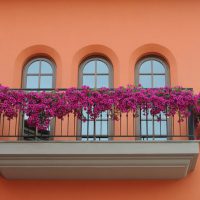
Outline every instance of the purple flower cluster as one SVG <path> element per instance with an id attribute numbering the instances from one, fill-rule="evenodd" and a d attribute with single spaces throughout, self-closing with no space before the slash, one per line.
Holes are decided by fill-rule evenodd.
<path id="1" fill-rule="evenodd" d="M 24 92 L 20 91 L 15 91 L 11 90 L 7 87 L 1 86 L 0 84 L 0 115 L 2 115 L 2 114 L 8 118 L 9 120 L 12 119 L 17 116 L 19 110 L 23 110 L 23 106 L 25 101 L 24 101 L 25 99 Z"/>
<path id="2" fill-rule="evenodd" d="M 193 95 L 192 91 L 184 89 L 180 87 L 172 88 L 167 87 L 163 88 L 151 89 L 153 88 L 146 89 L 129 85 L 128 87 L 122 87 L 112 90 L 108 88 L 101 88 L 97 90 L 91 89 L 83 85 L 82 89 L 70 88 L 63 91 L 59 91 L 55 90 L 50 92 L 28 92 L 12 90 L 6 87 L 0 86 L 0 115 L 6 116 L 9 120 L 17 116 L 18 113 L 22 112 L 28 117 L 27 121 L 30 126 L 36 127 L 39 129 L 47 129 L 52 119 L 56 117 L 62 119 L 67 115 L 71 113 L 77 116 L 80 120 L 84 121 L 87 119 L 83 113 L 87 113 L 92 120 L 98 118 L 101 113 L 105 111 L 109 111 L 111 117 L 117 121 L 119 113 L 123 113 L 132 112 L 137 118 L 139 109 L 144 113 L 148 112 L 159 120 L 160 113 L 163 113 L 167 116 L 173 116 L 178 113 L 180 123 L 186 117 L 190 116 L 191 109 L 195 110 L 195 112 L 200 114 L 200 95 Z"/>

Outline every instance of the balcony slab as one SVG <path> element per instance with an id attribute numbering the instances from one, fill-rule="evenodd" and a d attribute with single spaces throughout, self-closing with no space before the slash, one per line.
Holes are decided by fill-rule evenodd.
<path id="1" fill-rule="evenodd" d="M 179 179 L 186 176 L 195 169 L 197 159 L 199 152 L 199 143 L 194 141 L 158 142 L 134 142 L 128 141 L 120 142 L 116 141 L 108 142 L 59 142 L 55 141 L 41 142 L 23 142 L 17 141 L 15 142 L 0 142 L 0 172 L 2 176 L 8 179 Z"/>

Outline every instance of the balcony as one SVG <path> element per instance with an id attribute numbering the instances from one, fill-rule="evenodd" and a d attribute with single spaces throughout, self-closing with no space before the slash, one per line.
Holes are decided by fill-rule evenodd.
<path id="1" fill-rule="evenodd" d="M 106 110 L 102 112 L 94 119 L 82 108 L 79 112 L 84 120 L 74 112 L 70 112 L 66 114 L 60 119 L 57 117 L 52 117 L 47 127 L 42 129 L 37 126 L 30 125 L 28 120 L 27 111 L 20 110 L 13 118 L 9 120 L 5 113 L 1 113 L 0 124 L 0 172 L 2 176 L 8 179 L 179 179 L 184 177 L 195 169 L 195 167 L 199 152 L 199 145 L 194 133 L 194 116 L 192 113 L 183 120 L 178 112 L 172 116 L 168 116 L 161 112 L 154 116 L 150 114 L 150 108 L 145 110 L 141 107 L 137 107 L 137 114 L 131 110 L 124 112 L 118 109 Z M 166 110 L 171 108 L 166 105 Z M 79 98 L 79 92 L 75 96 Z M 190 106 L 187 110 L 191 110 Z"/>

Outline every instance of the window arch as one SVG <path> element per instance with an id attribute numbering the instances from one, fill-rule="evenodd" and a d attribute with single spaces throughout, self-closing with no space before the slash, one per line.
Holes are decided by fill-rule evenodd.
<path id="1" fill-rule="evenodd" d="M 113 73 L 112 66 L 110 62 L 104 58 L 100 57 L 92 57 L 83 61 L 80 66 L 79 71 L 79 85 L 80 87 L 84 85 L 93 88 L 97 89 L 103 87 L 112 88 L 113 86 Z M 108 140 L 109 138 L 109 134 L 112 134 L 113 130 L 113 125 L 111 120 L 109 119 L 108 112 L 103 112 L 95 121 L 90 119 L 86 112 L 83 111 L 83 115 L 87 118 L 86 122 L 84 122 L 80 121 L 78 127 L 78 134 L 81 135 L 81 139 L 84 140 Z"/>
<path id="2" fill-rule="evenodd" d="M 145 88 L 156 88 L 168 86 L 170 85 L 169 78 L 169 68 L 166 61 L 164 59 L 154 56 L 149 56 L 141 59 L 137 62 L 136 66 L 135 77 L 136 85 L 140 84 Z M 140 135 L 142 140 L 165 140 L 167 139 L 169 134 L 170 134 L 170 119 L 168 119 L 162 112 L 159 117 L 161 121 L 157 121 L 150 113 L 148 109 L 145 113 L 144 112 L 143 114 L 140 109 L 139 114 L 139 119 L 137 119 L 137 134 L 139 134 Z"/>
<path id="3" fill-rule="evenodd" d="M 111 63 L 107 60 L 101 57 L 93 57 L 87 59 L 81 63 L 79 73 L 79 86 L 83 86 L 84 85 L 88 86 L 92 88 L 97 88 L 106 87 L 110 88 L 113 87 L 113 72 Z"/>
<path id="4" fill-rule="evenodd" d="M 139 60 L 136 66 L 136 73 L 135 81 L 136 79 L 136 84 L 140 84 L 145 88 L 156 88 L 168 86 L 170 85 L 169 70 L 169 68 L 166 61 L 165 60 L 155 56 L 149 56 Z"/>
<path id="5" fill-rule="evenodd" d="M 23 78 L 23 87 L 29 89 L 46 89 L 55 88 L 55 64 L 50 60 L 46 58 L 33 58 L 35 59 L 31 59 L 26 65 L 24 69 Z"/>

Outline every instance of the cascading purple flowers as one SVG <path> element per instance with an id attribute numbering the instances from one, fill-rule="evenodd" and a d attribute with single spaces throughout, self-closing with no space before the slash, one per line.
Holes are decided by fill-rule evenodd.
<path id="1" fill-rule="evenodd" d="M 25 97 L 23 92 L 21 91 L 17 91 L 11 90 L 7 87 L 1 86 L 0 84 L 0 115 L 2 115 L 2 114 L 8 118 L 9 120 L 12 119 L 17 116 L 19 110 L 23 110 L 24 100 Z"/>
<path id="2" fill-rule="evenodd" d="M 196 113 L 197 119 L 200 119 L 200 95 L 194 95 L 192 91 L 180 87 L 170 88 L 169 87 L 153 89 L 154 88 L 145 89 L 139 86 L 137 87 L 130 85 L 126 87 L 120 87 L 113 90 L 106 88 L 101 88 L 97 90 L 91 89 L 85 85 L 81 89 L 71 88 L 61 91 L 56 90 L 48 92 L 29 92 L 13 90 L 9 89 L 8 87 L 0 86 L 0 114 L 6 117 L 10 120 L 17 116 L 21 111 L 26 115 L 28 124 L 41 130 L 47 129 L 52 119 L 56 117 L 62 119 L 67 115 L 71 113 L 75 114 L 80 120 L 85 121 L 86 119 L 85 113 L 93 120 L 97 119 L 102 112 L 107 111 L 112 119 L 117 121 L 119 113 L 123 113 L 132 112 L 135 117 L 138 117 L 139 108 L 143 114 L 149 113 L 159 119 L 160 114 L 163 113 L 168 117 L 173 116 L 178 113 L 179 115 L 179 122 L 183 121 L 185 117 L 189 116 L 192 109 Z"/>

